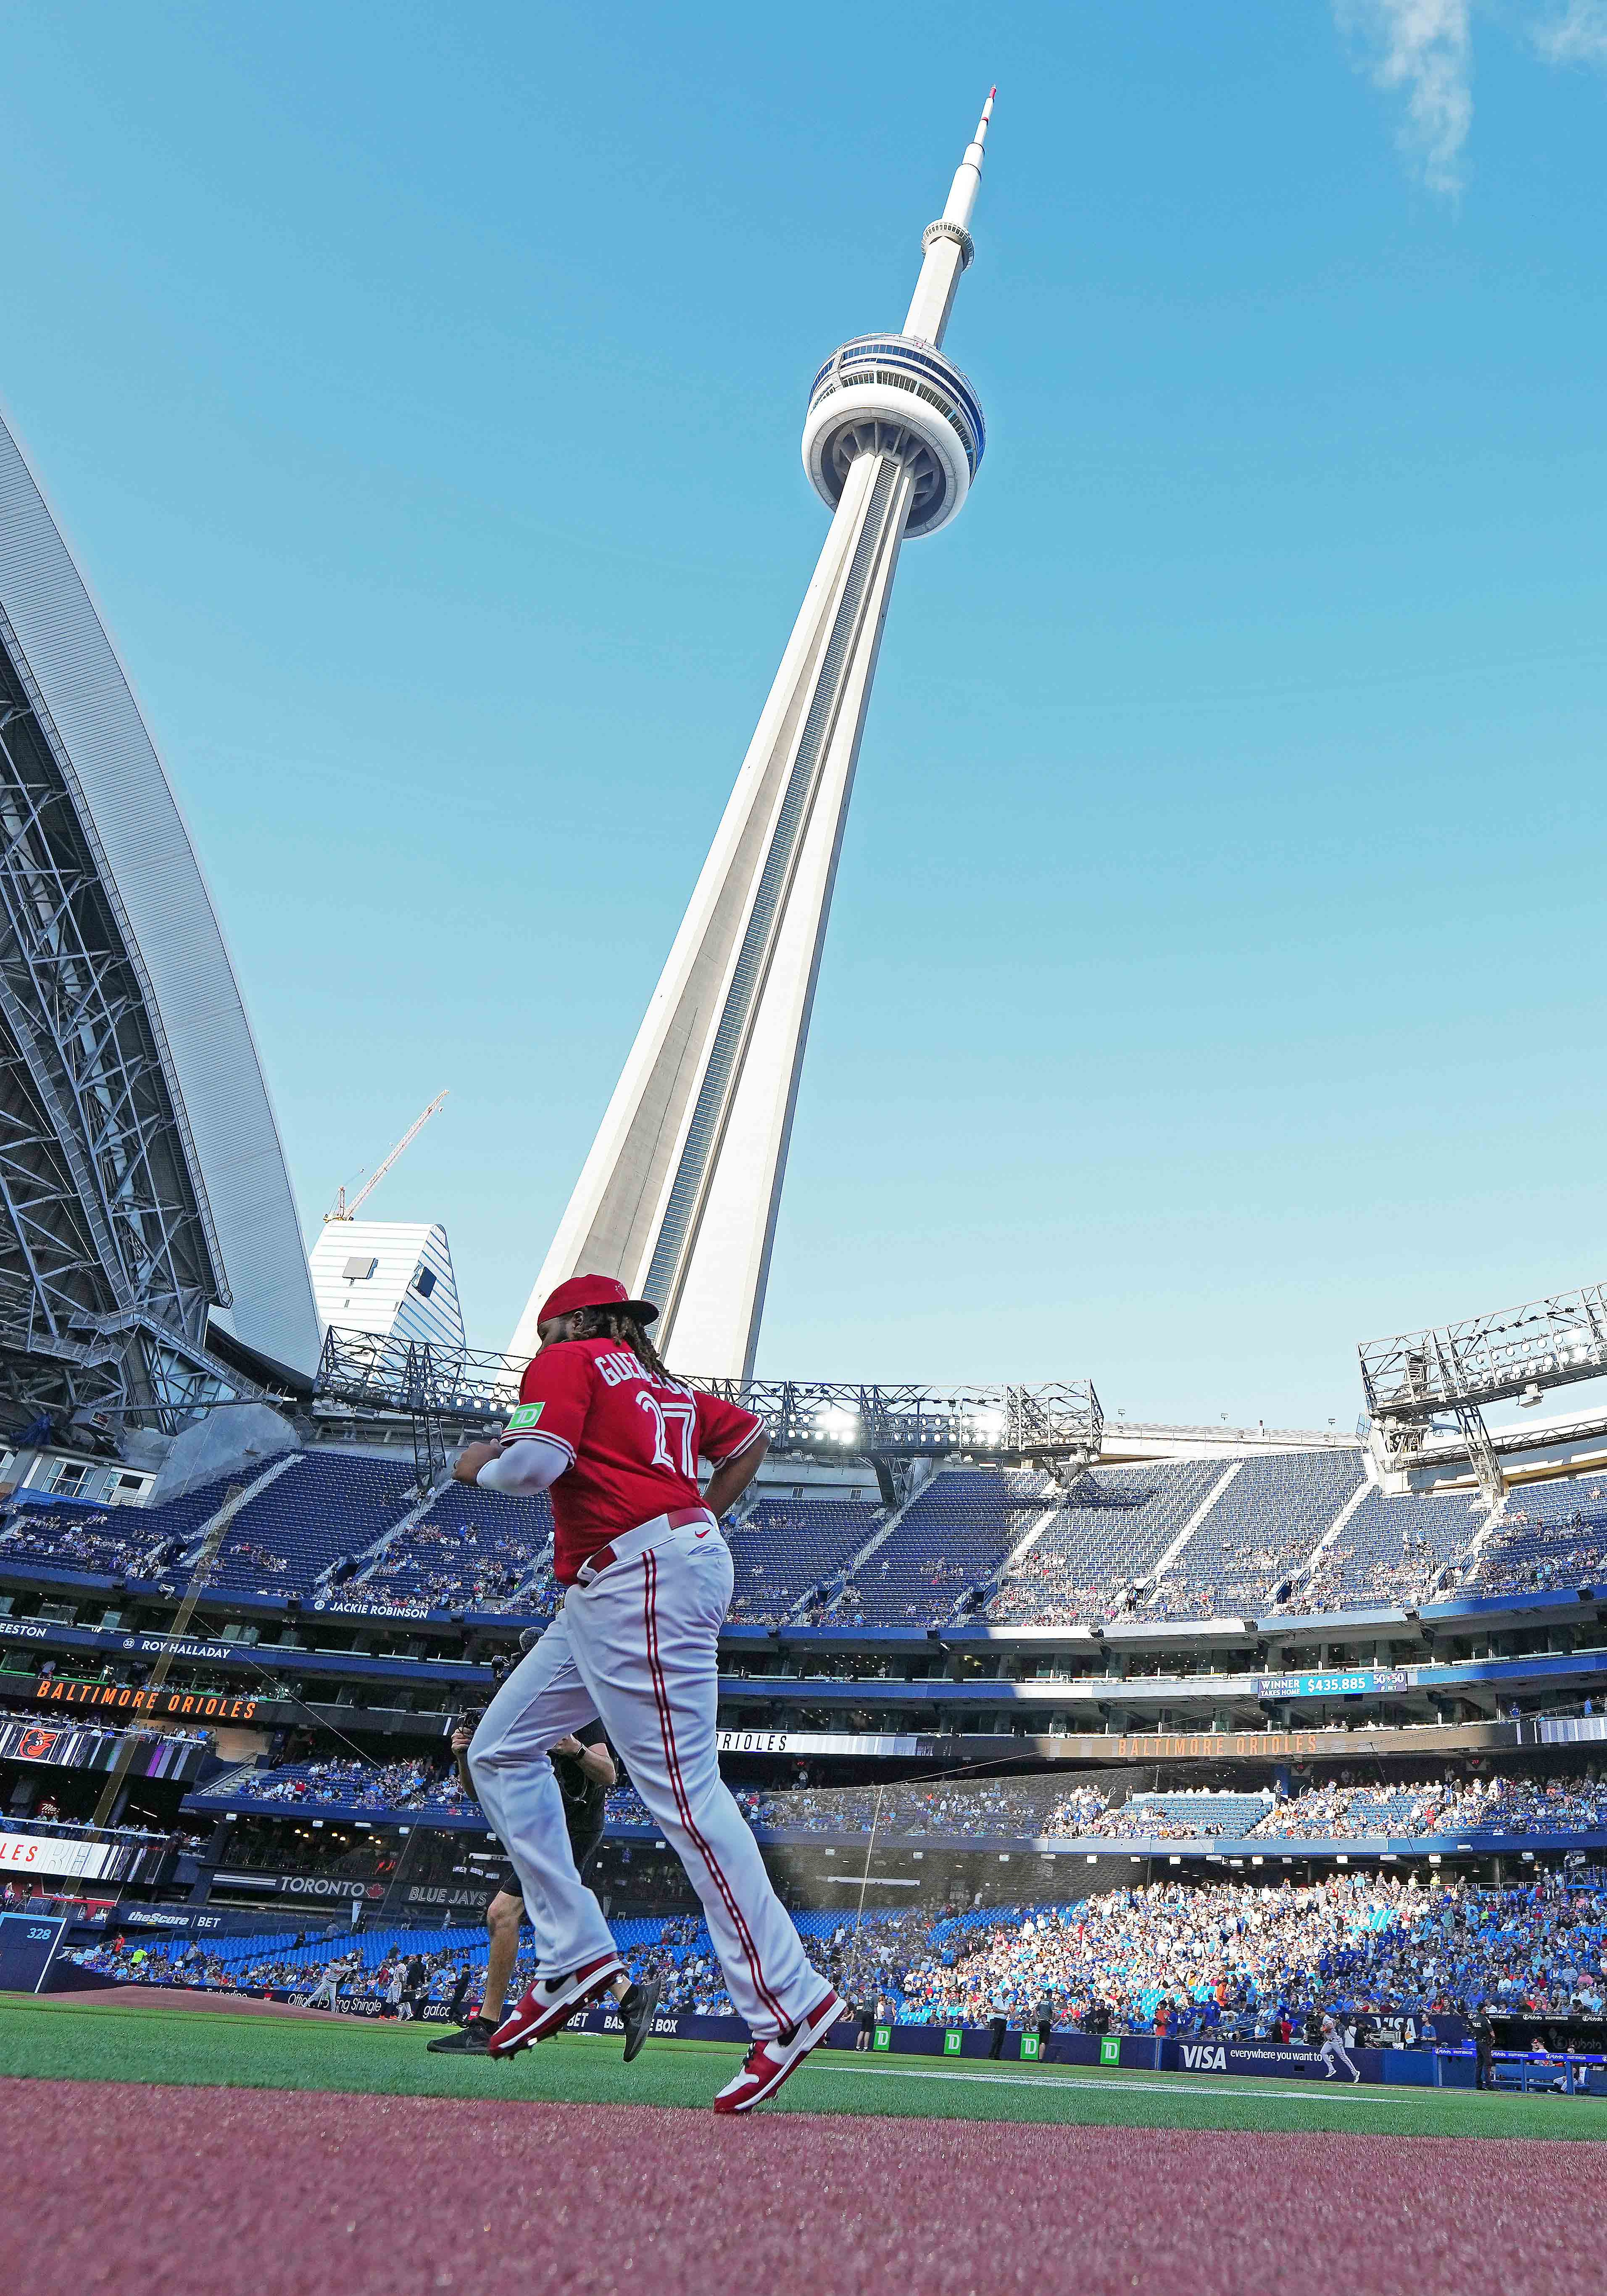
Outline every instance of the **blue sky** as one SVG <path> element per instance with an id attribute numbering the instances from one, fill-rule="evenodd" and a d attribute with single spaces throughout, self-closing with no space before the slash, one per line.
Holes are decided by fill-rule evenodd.
<path id="1" fill-rule="evenodd" d="M 983 395 L 989 456 L 962 521 L 904 554 L 844 851 L 775 1260 L 759 1367 L 808 1375 L 1094 1378 L 1129 1414 L 1349 1425 L 1358 1406 L 1356 1341 L 1603 1274 L 1605 480 L 1607 10 L 1583 0 L 1469 12 L 1464 1 L 1020 9 L 824 5 L 803 16 L 741 8 L 101 7 L 11 12 L 0 177 L 9 277 L 0 388 L 119 643 L 195 832 L 258 1028 L 307 1225 L 444 1084 L 453 1096 L 373 1202 L 375 1214 L 447 1221 L 474 1336 L 503 1345 L 541 1259 L 694 879 L 824 533 L 797 452 L 808 381 L 836 341 L 901 319 L 919 250 L 989 82 L 1001 86 L 976 237 L 948 345 Z"/>

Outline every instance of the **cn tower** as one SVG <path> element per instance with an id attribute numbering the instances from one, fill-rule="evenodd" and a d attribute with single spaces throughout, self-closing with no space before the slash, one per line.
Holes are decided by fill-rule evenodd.
<path id="1" fill-rule="evenodd" d="M 939 216 L 922 234 L 922 264 L 902 332 L 857 336 L 832 351 L 811 384 L 801 446 L 805 471 L 833 517 L 814 576 L 697 886 L 631 1051 L 511 1345 L 517 1355 L 535 1350 L 537 1308 L 551 1289 L 577 1271 L 612 1275 L 663 1311 L 655 1336 L 684 1374 L 742 1380 L 752 1370 L 799 1081 L 838 859 L 882 630 L 901 545 L 947 527 L 963 508 L 985 451 L 983 415 L 972 383 L 941 350 L 960 277 L 973 259 L 971 225 L 995 98 L 991 92 Z"/>

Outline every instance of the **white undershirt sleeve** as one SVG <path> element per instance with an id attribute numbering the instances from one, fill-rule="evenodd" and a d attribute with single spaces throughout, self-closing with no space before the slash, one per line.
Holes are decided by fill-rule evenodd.
<path id="1" fill-rule="evenodd" d="M 477 1485 L 511 1495 L 529 1495 L 550 1487 L 572 1464 L 573 1455 L 567 1446 L 539 1435 L 522 1437 L 480 1468 L 476 1478 Z"/>

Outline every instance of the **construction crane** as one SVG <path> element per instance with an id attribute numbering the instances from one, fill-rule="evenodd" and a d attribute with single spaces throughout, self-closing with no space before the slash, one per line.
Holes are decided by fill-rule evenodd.
<path id="1" fill-rule="evenodd" d="M 441 1107 L 449 1092 L 444 1089 L 418 1116 L 348 1205 L 344 1185 L 338 1190 L 335 1204 L 324 1217 L 324 1224 L 352 1219 L 360 1205 L 377 1186 L 425 1125 Z"/>

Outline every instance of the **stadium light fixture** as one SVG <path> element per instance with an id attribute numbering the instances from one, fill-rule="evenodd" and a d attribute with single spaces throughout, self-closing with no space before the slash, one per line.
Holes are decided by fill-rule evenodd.
<path id="1" fill-rule="evenodd" d="M 1597 1376 L 1607 1367 L 1607 1285 L 1593 1283 L 1442 1326 L 1360 1344 L 1359 1352 L 1368 1408 L 1373 1418 L 1423 1422 L 1438 1411 L 1463 1405 L 1480 1406 L 1514 1398 L 1528 1406 L 1551 1388 Z"/>
<path id="2" fill-rule="evenodd" d="M 879 1458 L 941 1456 L 973 1442 L 1007 1458 L 1090 1463 L 1098 1456 L 1104 1413 L 1090 1380 L 1060 1381 L 1042 1386 L 952 1387 L 919 1380 L 886 1385 L 783 1379 L 697 1378 L 699 1385 L 755 1411 L 764 1420 L 776 1455 L 808 1456 L 857 1447 Z M 424 1341 L 398 1347 L 368 1332 L 335 1326 L 327 1332 L 314 1390 L 319 1399 L 349 1406 L 444 1416 L 459 1429 L 500 1425 L 516 1399 L 525 1358 L 465 1349 L 445 1354 Z"/>

